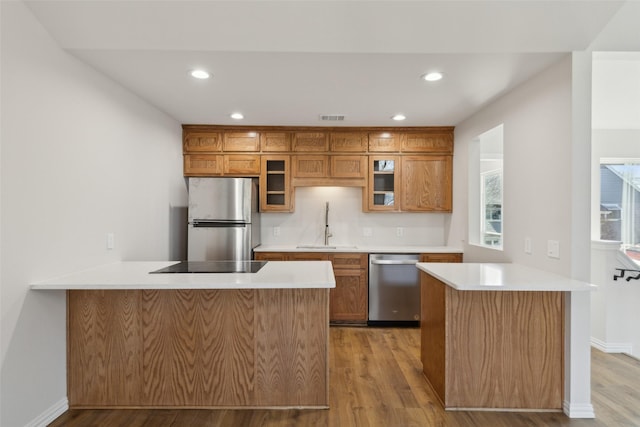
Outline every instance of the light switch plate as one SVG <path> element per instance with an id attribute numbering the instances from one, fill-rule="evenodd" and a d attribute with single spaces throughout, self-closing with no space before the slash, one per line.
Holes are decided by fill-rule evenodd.
<path id="1" fill-rule="evenodd" d="M 525 237 L 524 244 L 524 252 L 527 254 L 532 254 L 532 242 L 530 237 Z"/>
<path id="2" fill-rule="evenodd" d="M 404 231 L 403 227 L 397 227 L 396 230 L 396 236 L 399 237 L 403 237 L 404 233 Z"/>
<path id="3" fill-rule="evenodd" d="M 273 235 L 275 236 L 279 236 L 280 234 L 280 227 L 273 227 Z"/>
<path id="4" fill-rule="evenodd" d="M 114 233 L 107 233 L 106 238 L 106 247 L 109 251 L 110 250 L 114 249 L 115 245 L 115 237 Z"/>
<path id="5" fill-rule="evenodd" d="M 559 241 L 555 240 L 548 240 L 548 248 L 547 253 L 548 257 L 558 259 L 560 258 L 560 254 Z"/>

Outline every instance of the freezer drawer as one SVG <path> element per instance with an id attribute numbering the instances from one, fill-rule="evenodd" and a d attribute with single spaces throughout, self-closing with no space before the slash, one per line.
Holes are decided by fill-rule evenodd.
<path id="1" fill-rule="evenodd" d="M 244 224 L 217 226 L 208 226 L 200 227 L 190 224 L 188 230 L 188 247 L 189 261 L 235 260 L 252 260 L 251 228 L 251 224 Z"/>
<path id="2" fill-rule="evenodd" d="M 419 254 L 369 254 L 369 324 L 384 323 L 403 323 L 418 326 L 420 318 L 420 276 L 416 264 L 419 260 Z"/>

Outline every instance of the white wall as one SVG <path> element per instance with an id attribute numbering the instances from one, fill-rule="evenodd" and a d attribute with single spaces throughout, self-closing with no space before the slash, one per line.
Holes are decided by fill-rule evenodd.
<path id="1" fill-rule="evenodd" d="M 61 50 L 21 2 L 1 2 L 2 33 L 1 222 L 1 277 L 0 281 L 2 326 L 1 355 L 1 426 L 13 427 L 46 422 L 48 417 L 65 408 L 66 394 L 65 292 L 29 291 L 31 282 L 91 266 L 119 260 L 159 260 L 171 258 L 177 243 L 169 225 L 179 208 L 186 205 L 186 191 L 181 168 L 181 129 L 178 123 Z M 109 231 L 115 233 L 115 250 L 106 250 L 106 235 Z"/>
<path id="2" fill-rule="evenodd" d="M 458 125 L 455 130 L 454 175 L 454 211 L 448 226 L 447 240 L 449 245 L 458 245 L 464 247 L 465 261 L 515 262 L 571 276 L 571 140 L 572 136 L 571 97 L 571 59 L 567 57 Z M 467 206 L 468 188 L 468 155 L 470 146 L 479 135 L 500 124 L 504 124 L 504 252 L 468 244 L 467 229 L 468 211 Z M 549 259 L 546 254 L 547 241 L 551 239 L 560 241 L 560 259 Z M 524 237 L 531 237 L 533 254 L 524 254 Z"/>
<path id="3" fill-rule="evenodd" d="M 329 223 L 332 236 L 328 242 L 333 245 L 384 245 L 388 246 L 421 245 L 439 246 L 444 245 L 444 230 L 445 218 L 451 214 L 435 213 L 362 213 L 362 189 L 353 187 L 300 187 L 295 189 L 295 213 L 261 213 L 262 245 L 279 245 L 324 244 L 325 202 L 329 201 Z M 364 236 L 364 228 L 371 228 L 372 236 Z M 402 227 L 402 237 L 397 236 L 397 227 Z M 273 230 L 279 227 L 279 235 L 275 236 Z"/>

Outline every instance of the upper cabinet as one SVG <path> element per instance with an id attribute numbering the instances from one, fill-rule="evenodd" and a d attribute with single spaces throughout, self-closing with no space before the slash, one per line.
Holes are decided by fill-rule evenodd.
<path id="1" fill-rule="evenodd" d="M 294 208 L 294 188 L 300 186 L 354 186 L 363 188 L 362 205 L 364 211 L 412 212 L 452 212 L 453 150 L 454 146 L 453 127 L 425 127 L 389 128 L 249 126 L 183 125 L 184 176 L 260 176 L 261 206 L 262 211 L 292 212 Z"/>
<path id="2" fill-rule="evenodd" d="M 452 212 L 452 156 L 404 156 L 401 161 L 402 166 L 401 183 L 401 190 L 402 194 L 401 205 L 401 211 L 429 211 Z"/>
<path id="3" fill-rule="evenodd" d="M 329 151 L 334 152 L 348 152 L 363 153 L 367 151 L 368 143 L 368 136 L 366 132 L 330 132 Z"/>
<path id="4" fill-rule="evenodd" d="M 225 132 L 223 140 L 223 151 L 253 152 L 256 152 L 260 150 L 260 141 L 258 132 L 252 131 L 247 132 Z"/>
<path id="5" fill-rule="evenodd" d="M 297 152 L 327 152 L 329 146 L 326 132 L 294 132 L 292 136 L 292 151 Z"/>
<path id="6" fill-rule="evenodd" d="M 222 150 L 222 133 L 220 132 L 203 133 L 197 132 L 185 132 L 183 136 L 183 150 L 185 153 L 196 152 L 218 152 Z"/>
<path id="7" fill-rule="evenodd" d="M 443 154 L 453 154 L 453 133 L 436 130 L 435 131 L 421 132 L 409 132 L 403 135 L 401 143 L 401 151 L 409 153 L 420 153 Z"/>

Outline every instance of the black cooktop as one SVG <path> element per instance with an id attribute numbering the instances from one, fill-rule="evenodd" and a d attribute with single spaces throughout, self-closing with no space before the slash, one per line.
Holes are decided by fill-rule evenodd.
<path id="1" fill-rule="evenodd" d="M 268 261 L 184 261 L 149 273 L 158 273 L 257 273 Z"/>

